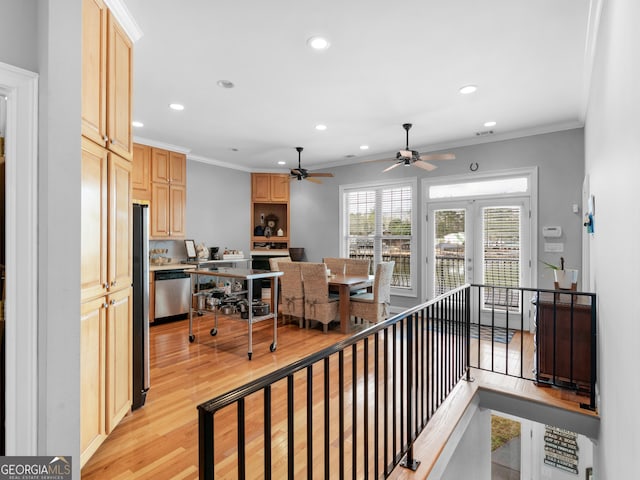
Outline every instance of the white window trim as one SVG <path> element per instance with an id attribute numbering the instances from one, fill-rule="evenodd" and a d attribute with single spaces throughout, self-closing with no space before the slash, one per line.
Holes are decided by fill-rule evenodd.
<path id="1" fill-rule="evenodd" d="M 530 260 L 531 264 L 529 285 L 534 285 L 537 278 L 538 233 L 538 214 L 537 210 L 538 200 L 538 166 L 512 169 L 498 170 L 479 173 L 436 177 L 423 178 L 421 182 L 422 197 L 421 204 L 424 208 L 424 212 L 429 212 L 429 204 L 445 203 L 453 201 L 469 199 L 469 197 L 461 197 L 434 199 L 429 199 L 429 188 L 434 185 L 470 182 L 499 179 L 511 177 L 527 177 L 529 181 L 528 192 L 498 195 L 488 195 L 477 198 L 481 199 L 519 197 L 530 197 L 530 203 Z M 422 240 L 420 247 L 421 257 L 425 262 L 429 254 L 427 244 L 427 222 L 423 215 L 420 234 Z M 428 293 L 428 270 L 423 263 L 422 274 L 422 300 L 426 302 Z"/>
<path id="2" fill-rule="evenodd" d="M 5 318 L 6 366 L 6 455 L 37 455 L 38 348 L 37 340 L 38 330 L 38 256 L 37 230 L 38 218 L 37 210 L 38 160 L 37 154 L 38 88 L 38 75 L 34 73 L 0 62 L 0 94 L 7 96 L 6 169 L 6 278 L 10 279 L 6 286 Z"/>
<path id="3" fill-rule="evenodd" d="M 344 214 L 344 194 L 351 190 L 360 190 L 370 188 L 375 189 L 408 186 L 412 189 L 412 234 L 410 243 L 412 255 L 410 264 L 411 272 L 411 288 L 391 288 L 391 294 L 396 296 L 413 297 L 417 297 L 418 293 L 418 288 L 417 283 L 418 277 L 417 273 L 419 253 L 418 246 L 418 202 L 417 177 L 412 177 L 394 180 L 384 180 L 341 185 L 339 188 L 339 205 L 340 219 L 339 230 L 340 256 L 344 257 L 348 256 L 349 252 L 345 250 L 347 230 L 346 219 L 347 218 Z"/>

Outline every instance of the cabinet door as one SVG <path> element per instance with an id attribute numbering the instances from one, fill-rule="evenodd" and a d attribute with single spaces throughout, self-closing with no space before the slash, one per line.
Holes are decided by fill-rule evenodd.
<path id="1" fill-rule="evenodd" d="M 186 155 L 181 153 L 173 152 L 169 152 L 169 159 L 170 171 L 169 180 L 172 185 L 179 185 L 186 186 Z"/>
<path id="2" fill-rule="evenodd" d="M 108 270 L 109 288 L 110 292 L 131 286 L 132 280 L 132 259 L 131 255 L 132 243 L 131 182 L 131 163 L 114 154 L 110 154 L 109 171 L 109 224 L 108 231 L 109 243 L 108 256 L 109 266 Z"/>
<path id="3" fill-rule="evenodd" d="M 81 441 L 81 467 L 97 449 L 106 437 L 105 394 L 106 323 L 105 296 L 81 305 L 81 330 L 80 367 L 81 401 L 80 405 Z"/>
<path id="4" fill-rule="evenodd" d="M 152 182 L 169 183 L 170 179 L 170 171 L 169 152 L 165 150 L 155 148 L 151 148 L 151 178 Z"/>
<path id="5" fill-rule="evenodd" d="M 106 105 L 107 59 L 106 53 L 107 41 L 107 9 L 102 0 L 83 0 L 82 9 L 82 106 L 81 110 L 82 128 L 82 135 L 102 146 L 106 145 Z"/>
<path id="6" fill-rule="evenodd" d="M 270 179 L 269 174 L 254 173 L 252 176 L 252 199 L 254 202 L 261 201 L 270 201 Z"/>
<path id="7" fill-rule="evenodd" d="M 109 13 L 108 18 L 108 53 L 107 112 L 107 134 L 109 139 L 108 148 L 127 160 L 131 161 L 133 145 L 131 129 L 132 111 L 132 43 L 115 19 Z"/>
<path id="8" fill-rule="evenodd" d="M 108 296 L 108 305 L 106 319 L 106 430 L 109 434 L 129 410 L 132 402 L 132 318 L 131 287 Z"/>
<path id="9" fill-rule="evenodd" d="M 271 201 L 280 201 L 285 202 L 289 201 L 289 188 L 290 180 L 288 175 L 272 174 L 270 177 L 270 183 Z"/>
<path id="10" fill-rule="evenodd" d="M 186 194 L 186 190 L 184 186 L 170 185 L 170 214 L 171 222 L 169 235 L 173 238 L 182 238 L 185 234 L 185 216 Z"/>
<path id="11" fill-rule="evenodd" d="M 108 182 L 107 178 L 108 172 L 108 154 L 105 149 L 82 137 L 81 146 L 81 244 L 81 300 L 85 300 L 106 294 L 107 288 L 107 226 L 108 196 L 107 192 Z"/>
<path id="12" fill-rule="evenodd" d="M 169 219 L 170 221 L 169 212 L 170 206 L 169 189 L 170 191 L 169 184 L 163 183 L 152 183 L 152 198 L 150 206 L 150 236 L 153 238 L 165 238 L 169 236 L 170 228 Z"/>
<path id="13" fill-rule="evenodd" d="M 151 147 L 139 144 L 133 144 L 132 192 L 133 200 L 151 200 L 151 178 L 150 174 L 151 162 Z"/>

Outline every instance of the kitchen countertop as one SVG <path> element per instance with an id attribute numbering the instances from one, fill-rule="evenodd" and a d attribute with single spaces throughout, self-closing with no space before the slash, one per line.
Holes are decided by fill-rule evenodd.
<path id="1" fill-rule="evenodd" d="M 177 263 L 171 263 L 167 264 L 157 265 L 150 264 L 149 271 L 153 272 L 156 271 L 170 270 L 191 269 L 195 269 L 196 265 L 191 264 Z"/>

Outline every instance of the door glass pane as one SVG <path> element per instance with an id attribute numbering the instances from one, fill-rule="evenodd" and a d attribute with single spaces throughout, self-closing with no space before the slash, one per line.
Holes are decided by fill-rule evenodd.
<path id="1" fill-rule="evenodd" d="M 434 288 L 436 297 L 465 283 L 465 221 L 466 213 L 465 209 L 443 209 L 434 211 L 434 243 L 435 255 Z"/>
<path id="2" fill-rule="evenodd" d="M 486 207 L 482 209 L 483 232 L 483 256 L 484 284 L 489 286 L 508 287 L 518 287 L 520 283 L 521 240 L 520 235 L 521 209 L 517 206 L 501 206 L 497 207 Z M 519 310 L 520 297 L 518 291 L 502 288 L 494 289 L 484 288 L 485 306 L 494 306 L 499 309 Z"/>

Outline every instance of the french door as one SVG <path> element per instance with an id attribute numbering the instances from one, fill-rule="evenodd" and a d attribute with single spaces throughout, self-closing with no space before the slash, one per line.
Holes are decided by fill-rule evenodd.
<path id="1" fill-rule="evenodd" d="M 427 230 L 427 289 L 430 299 L 466 283 L 474 283 L 489 286 L 481 289 L 480 298 L 472 301 L 472 308 L 477 310 L 479 305 L 481 322 L 505 327 L 507 313 L 519 316 L 524 307 L 527 329 L 529 315 L 527 306 L 523 305 L 519 292 L 508 287 L 529 286 L 531 273 L 530 250 L 530 220 L 529 197 L 506 197 L 477 200 L 439 201 L 428 203 Z M 476 311 L 473 318 L 478 318 Z"/>

